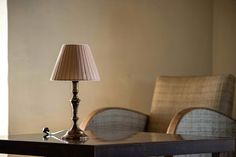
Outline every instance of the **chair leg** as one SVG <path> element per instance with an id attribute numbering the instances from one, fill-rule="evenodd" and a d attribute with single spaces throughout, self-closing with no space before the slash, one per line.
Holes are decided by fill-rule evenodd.
<path id="1" fill-rule="evenodd" d="M 212 153 L 212 157 L 219 157 L 220 155 L 220 153 Z"/>

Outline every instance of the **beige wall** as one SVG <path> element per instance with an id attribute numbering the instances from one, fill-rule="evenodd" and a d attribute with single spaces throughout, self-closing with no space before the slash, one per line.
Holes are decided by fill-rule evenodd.
<path id="1" fill-rule="evenodd" d="M 214 1 L 214 5 L 213 32 L 213 74 L 226 74 L 230 73 L 235 75 L 236 77 L 236 1 L 234 0 L 216 0 Z M 234 116 L 236 119 L 236 101 L 235 101 L 234 110 Z M 235 99 L 233 99 L 236 100 L 236 91 L 235 93 Z"/>
<path id="2" fill-rule="evenodd" d="M 70 107 L 69 100 L 71 96 L 71 82 L 51 82 L 49 79 L 61 45 L 65 43 L 88 43 L 92 49 L 101 77 L 101 82 L 80 82 L 80 91 L 81 105 L 79 109 L 79 115 L 82 120 L 93 109 L 108 106 L 120 106 L 134 109 L 147 113 L 149 112 L 155 78 L 159 75 L 194 75 L 211 74 L 212 66 L 212 0 L 206 0 L 86 0 L 8 0 L 9 16 L 9 58 L 10 122 L 10 133 L 25 133 L 40 132 L 43 127 L 47 126 L 54 130 L 64 129 L 70 127 Z"/>

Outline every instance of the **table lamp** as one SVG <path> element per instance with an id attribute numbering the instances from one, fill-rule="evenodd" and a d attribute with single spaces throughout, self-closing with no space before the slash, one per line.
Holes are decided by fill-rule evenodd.
<path id="1" fill-rule="evenodd" d="M 81 44 L 77 45 L 73 44 L 66 44 L 62 46 L 54 68 L 52 73 L 51 80 L 64 81 L 72 81 L 72 83 L 73 91 L 72 89 L 73 96 L 71 100 L 73 116 L 72 118 L 73 124 L 70 130 L 68 130 L 66 134 L 62 137 L 62 139 L 69 140 L 77 140 L 84 141 L 88 139 L 87 135 L 77 126 L 77 122 L 78 118 L 77 115 L 77 111 L 80 100 L 77 96 L 78 92 L 77 85 L 79 81 L 87 81 L 92 80 L 96 81 L 100 80 L 96 65 L 93 58 L 90 48 L 87 44 Z"/>

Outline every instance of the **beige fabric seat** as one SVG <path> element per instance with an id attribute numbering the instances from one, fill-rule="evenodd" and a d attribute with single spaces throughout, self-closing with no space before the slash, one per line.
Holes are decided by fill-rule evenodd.
<path id="1" fill-rule="evenodd" d="M 210 108 L 228 115 L 232 114 L 234 87 L 235 77 L 232 75 L 220 75 L 218 76 L 189 76 L 185 77 L 181 76 L 177 77 L 169 76 L 161 76 L 156 80 L 156 84 L 152 104 L 151 113 L 148 118 L 148 116 L 144 114 L 130 110 L 119 108 L 106 108 L 97 110 L 92 113 L 82 122 L 80 127 L 85 130 L 89 129 L 95 131 L 100 129 L 104 129 L 104 124 L 106 128 L 113 128 L 119 126 L 118 128 L 122 130 L 130 128 L 126 126 L 136 126 L 134 127 L 130 127 L 134 130 L 140 131 L 145 130 L 145 131 L 166 132 L 169 124 L 173 116 L 177 113 L 184 109 L 191 107 L 203 107 Z"/>

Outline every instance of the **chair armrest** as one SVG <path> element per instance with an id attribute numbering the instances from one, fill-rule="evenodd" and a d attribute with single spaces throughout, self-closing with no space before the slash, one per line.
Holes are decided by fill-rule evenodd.
<path id="1" fill-rule="evenodd" d="M 145 114 L 140 112 L 129 109 L 122 108 L 116 107 L 110 107 L 108 108 L 104 108 L 98 109 L 90 113 L 82 122 L 80 126 L 81 130 L 90 130 L 94 132 L 96 132 L 100 130 L 110 130 L 108 129 L 120 131 L 118 130 L 125 131 L 136 131 L 136 132 L 140 131 L 144 131 L 146 128 L 147 121 L 149 116 Z"/>
<path id="2" fill-rule="evenodd" d="M 193 135 L 212 136 L 236 136 L 236 120 L 235 120 L 229 116 L 209 108 L 188 108 L 181 111 L 175 115 L 171 121 L 167 130 L 167 133 L 174 134 L 189 134 Z"/>
<path id="3" fill-rule="evenodd" d="M 170 134 L 176 134 L 176 131 L 179 124 L 183 117 L 188 113 L 197 108 L 188 108 L 186 109 L 185 109 L 175 114 L 173 118 L 171 120 L 169 125 L 167 129 L 167 133 Z"/>

